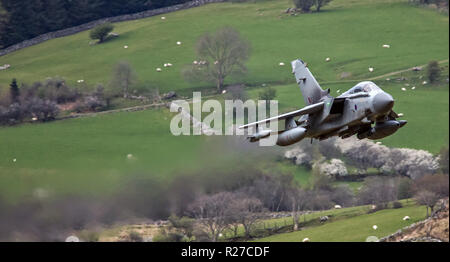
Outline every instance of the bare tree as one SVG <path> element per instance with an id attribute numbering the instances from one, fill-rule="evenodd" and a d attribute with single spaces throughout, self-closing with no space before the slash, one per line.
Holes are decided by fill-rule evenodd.
<path id="1" fill-rule="evenodd" d="M 294 231 L 297 231 L 299 228 L 299 212 L 307 209 L 309 205 L 309 202 L 310 198 L 308 192 L 296 186 L 294 186 L 290 188 L 288 195 L 289 195 L 289 199 L 291 206 L 291 211 L 293 219 L 294 225 Z"/>
<path id="2" fill-rule="evenodd" d="M 368 177 L 365 181 L 363 186 L 358 195 L 359 201 L 362 204 L 372 204 L 379 205 L 384 208 L 388 202 L 397 200 L 397 188 L 398 188 L 396 180 L 391 178 L 375 177 Z"/>
<path id="3" fill-rule="evenodd" d="M 321 7 L 325 6 L 326 5 L 330 2 L 332 1 L 330 0 L 315 0 L 315 5 L 317 13 L 318 12 L 320 12 Z"/>
<path id="4" fill-rule="evenodd" d="M 239 33 L 234 29 L 230 27 L 224 27 L 215 32 L 214 34 L 208 33 L 202 36 L 197 42 L 196 51 L 200 60 L 201 61 L 185 69 L 183 73 L 185 77 L 188 81 L 207 81 L 215 83 L 218 91 L 223 89 L 225 78 L 229 76 L 243 73 L 247 71 L 246 67 L 244 63 L 249 58 L 250 46 L 246 40 L 242 39 Z"/>
<path id="5" fill-rule="evenodd" d="M 264 210 L 262 203 L 259 199 L 252 197 L 246 195 L 241 193 L 242 194 L 234 194 L 234 198 L 230 206 L 230 211 L 232 218 L 233 222 L 237 225 L 243 225 L 245 233 L 245 237 L 249 238 L 253 227 L 259 218 L 259 213 L 263 212 Z M 235 236 L 236 234 L 236 228 L 235 226 Z"/>
<path id="6" fill-rule="evenodd" d="M 118 89 L 122 92 L 124 98 L 128 98 L 129 96 L 129 92 L 130 86 L 136 82 L 136 75 L 133 69 L 129 63 L 125 61 L 121 61 L 116 65 L 114 69 L 112 82 L 112 86 Z"/>
<path id="7" fill-rule="evenodd" d="M 414 191 L 418 192 L 424 190 L 437 194 L 439 198 L 444 198 L 449 196 L 449 177 L 448 175 L 440 174 L 428 174 L 415 181 L 414 186 Z"/>
<path id="8" fill-rule="evenodd" d="M 222 192 L 212 195 L 204 195 L 199 197 L 191 204 L 189 209 L 191 214 L 193 215 L 204 228 L 207 231 L 210 238 L 213 242 L 216 242 L 221 234 L 229 227 L 231 223 L 230 204 L 233 198 L 232 193 L 226 192 Z"/>
<path id="9" fill-rule="evenodd" d="M 429 217 L 429 213 L 428 209 L 430 208 L 432 214 L 435 205 L 439 199 L 439 197 L 436 193 L 428 191 L 429 190 L 421 190 L 423 191 L 419 191 L 416 195 L 415 198 L 418 203 L 422 205 L 425 205 L 427 209 L 427 217 Z"/>

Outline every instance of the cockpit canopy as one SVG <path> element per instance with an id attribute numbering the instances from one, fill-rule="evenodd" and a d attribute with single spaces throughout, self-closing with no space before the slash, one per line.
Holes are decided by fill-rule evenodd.
<path id="1" fill-rule="evenodd" d="M 349 95 L 363 92 L 368 93 L 374 90 L 380 90 L 380 89 L 377 85 L 372 82 L 368 81 L 364 81 L 359 83 L 341 95 Z"/>

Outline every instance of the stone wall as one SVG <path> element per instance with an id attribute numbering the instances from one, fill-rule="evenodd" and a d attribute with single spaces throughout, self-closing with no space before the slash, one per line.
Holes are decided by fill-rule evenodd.
<path id="1" fill-rule="evenodd" d="M 8 47 L 4 49 L 0 50 L 0 56 L 2 56 L 27 47 L 35 45 L 51 39 L 62 37 L 75 34 L 83 31 L 91 29 L 96 26 L 103 23 L 108 22 L 112 23 L 126 21 L 135 20 L 168 13 L 200 6 L 205 4 L 223 2 L 227 0 L 194 0 L 192 1 L 181 4 L 141 12 L 137 13 L 124 15 L 113 17 L 105 18 L 94 21 L 77 26 L 65 29 L 47 33 L 36 37 Z"/>

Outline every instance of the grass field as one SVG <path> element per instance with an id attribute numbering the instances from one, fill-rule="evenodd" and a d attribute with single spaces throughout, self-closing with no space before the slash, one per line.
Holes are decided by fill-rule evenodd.
<path id="1" fill-rule="evenodd" d="M 334 211 L 328 211 L 316 214 L 312 214 L 307 219 L 311 220 L 316 219 L 320 216 L 328 215 L 332 215 L 332 220 L 323 224 L 308 227 L 296 232 L 279 234 L 256 240 L 263 242 L 302 242 L 304 238 L 309 238 L 311 242 L 364 242 L 370 236 L 374 236 L 381 238 L 393 233 L 402 228 L 422 220 L 426 217 L 426 210 L 424 206 L 419 206 L 410 201 L 407 203 L 402 200 L 404 207 L 397 209 L 387 209 L 375 212 L 376 213 L 366 214 L 367 207 L 355 207 Z M 412 219 L 405 221 L 402 219 L 407 215 Z M 376 231 L 371 227 L 377 225 Z"/>
<path id="2" fill-rule="evenodd" d="M 210 4 L 202 7 L 166 14 L 166 20 L 161 20 L 159 16 L 116 24 L 115 32 L 119 33 L 120 37 L 99 45 L 89 46 L 88 31 L 71 36 L 52 40 L 0 57 L 0 64 L 12 64 L 11 69 L 0 72 L 0 85 L 6 87 L 14 76 L 21 82 L 32 82 L 55 76 L 62 76 L 75 86 L 78 78 L 86 81 L 81 88 L 94 85 L 99 82 L 107 84 L 110 78 L 113 65 L 122 60 L 128 60 L 136 70 L 140 79 L 139 88 L 148 87 L 158 87 L 162 92 L 172 90 L 188 93 L 188 90 L 201 88 L 197 85 L 187 84 L 182 78 L 180 73 L 182 66 L 195 60 L 194 45 L 200 35 L 226 25 L 234 27 L 241 32 L 242 36 L 250 41 L 252 46 L 251 58 L 248 62 L 249 73 L 245 78 L 232 80 L 249 84 L 272 83 L 293 83 L 289 62 L 296 58 L 303 58 L 312 67 L 319 81 L 330 81 L 339 80 L 341 72 L 350 72 L 353 79 L 365 78 L 375 74 L 382 74 L 424 63 L 434 59 L 439 60 L 447 59 L 449 53 L 448 44 L 449 18 L 432 10 L 411 6 L 406 0 L 392 1 L 363 1 L 335 0 L 320 13 L 305 14 L 296 16 L 288 16 L 282 12 L 293 4 L 289 0 L 255 2 L 236 4 L 230 3 Z M 169 62 L 174 66 L 158 74 L 155 69 Z M 382 44 L 391 44 L 391 49 L 382 48 Z M 368 70 L 369 65 L 376 69 L 372 74 Z M 325 57 L 331 57 L 331 62 L 325 63 Z M 285 62 L 286 66 L 280 67 L 278 62 Z M 182 46 L 176 45 L 176 41 L 182 41 Z M 124 49 L 123 45 L 128 45 L 129 49 Z"/>
<path id="3" fill-rule="evenodd" d="M 0 64 L 12 64 L 11 69 L 0 72 L 0 86 L 6 87 L 14 76 L 20 81 L 31 82 L 58 75 L 75 85 L 77 79 L 85 79 L 88 87 L 100 82 L 108 83 L 112 67 L 118 60 L 128 60 L 137 71 L 140 81 L 138 87 L 158 87 L 162 92 L 172 90 L 188 93 L 204 87 L 185 83 L 179 75 L 182 65 L 195 60 L 193 47 L 199 35 L 225 25 L 236 27 L 252 44 L 252 56 L 248 63 L 249 73 L 242 81 L 249 85 L 259 86 L 263 83 L 269 83 L 276 88 L 281 112 L 303 106 L 303 100 L 290 72 L 289 61 L 300 56 L 308 61 L 310 69 L 320 82 L 337 81 L 342 72 L 352 72 L 352 79 L 361 79 L 426 63 L 432 59 L 442 60 L 448 58 L 448 17 L 431 10 L 411 6 L 405 1 L 353 1 L 335 0 L 321 12 L 288 17 L 281 12 L 291 5 L 288 0 L 238 4 L 220 3 L 168 14 L 166 21 L 157 17 L 116 24 L 116 31 L 122 36 L 101 45 L 89 46 L 88 32 L 53 40 L 0 57 Z M 143 172 L 162 179 L 168 179 L 179 173 L 202 169 L 206 163 L 215 166 L 235 165 L 245 158 L 224 149 L 209 138 L 188 136 L 174 137 L 169 133 L 169 125 L 172 115 L 165 109 L 128 113 L 121 113 L 42 124 L 28 124 L 12 127 L 0 127 L 0 197 L 12 200 L 31 193 L 37 188 L 44 188 L 55 193 L 82 193 L 102 194 L 114 191 L 126 175 L 135 172 Z M 396 98 L 395 111 L 404 114 L 409 123 L 406 127 L 382 142 L 388 146 L 419 148 L 437 153 L 444 144 L 448 144 L 448 83 L 437 86 L 418 86 L 417 90 L 400 91 L 404 83 L 374 81 Z M 275 163 L 272 168 L 292 173 L 301 184 L 307 184 L 310 175 L 307 169 Z M 324 88 L 331 88 L 334 96 L 338 89 L 345 90 L 353 83 L 322 84 Z M 168 62 L 175 65 L 159 74 L 154 69 Z M 252 98 L 256 98 L 260 88 L 253 88 L 248 91 Z M 133 154 L 135 161 L 127 161 L 127 154 Z M 391 49 L 381 48 L 384 43 L 391 44 Z M 369 74 L 368 66 L 374 66 L 375 72 Z M 332 57 L 331 63 L 324 63 L 325 57 Z M 280 67 L 278 62 L 285 62 L 288 66 Z M 176 46 L 176 41 L 183 41 L 181 46 Z"/>

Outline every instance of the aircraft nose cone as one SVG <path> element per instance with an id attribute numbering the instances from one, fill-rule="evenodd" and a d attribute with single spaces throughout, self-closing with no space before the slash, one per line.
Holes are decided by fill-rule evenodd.
<path id="1" fill-rule="evenodd" d="M 385 113 L 389 112 L 392 108 L 394 104 L 394 100 L 391 95 L 388 94 L 383 92 L 383 93 L 376 94 L 373 100 L 373 106 L 376 112 L 379 113 Z"/>

